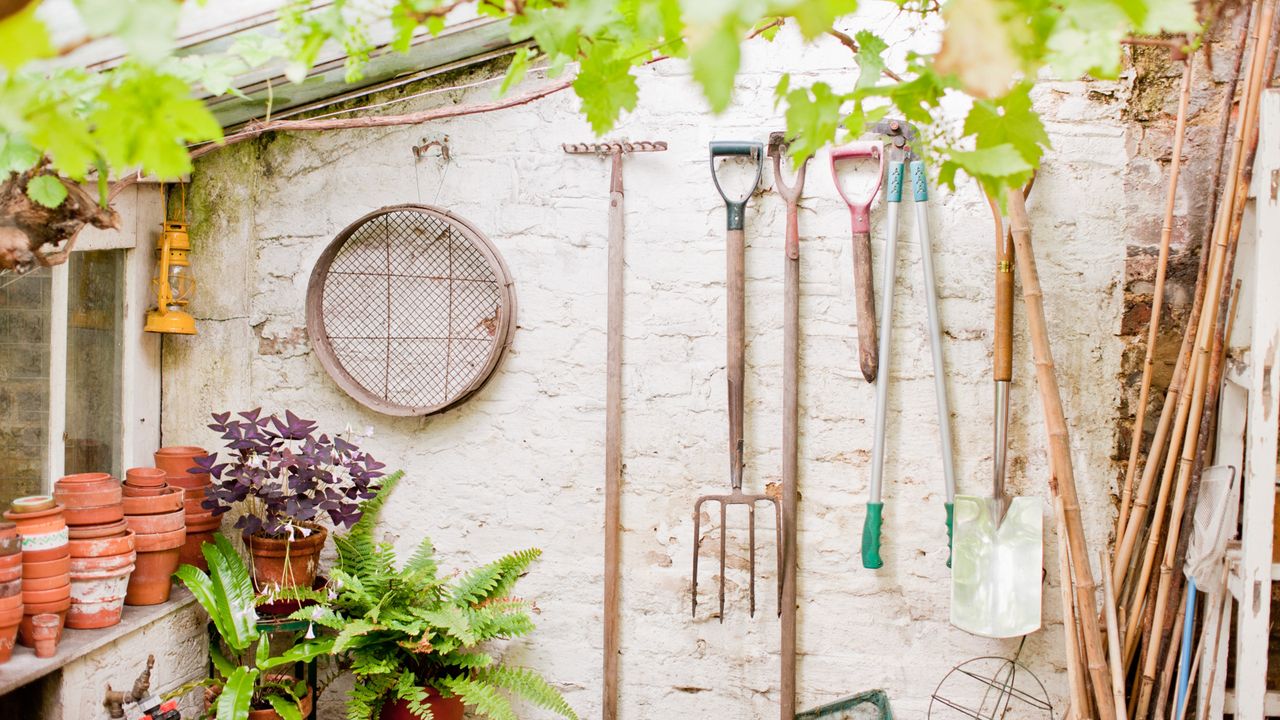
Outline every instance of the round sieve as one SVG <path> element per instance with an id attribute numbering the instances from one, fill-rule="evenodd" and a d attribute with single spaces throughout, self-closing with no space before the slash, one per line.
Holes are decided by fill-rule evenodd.
<path id="1" fill-rule="evenodd" d="M 340 232 L 323 252 L 311 274 L 306 299 L 307 334 L 322 365 L 335 382 L 353 398 L 375 411 L 395 416 L 420 416 L 440 412 L 461 402 L 480 389 L 494 371 L 510 343 L 516 309 L 510 274 L 493 244 L 469 222 L 442 209 L 425 205 L 408 204 L 386 207 L 363 216 Z"/>

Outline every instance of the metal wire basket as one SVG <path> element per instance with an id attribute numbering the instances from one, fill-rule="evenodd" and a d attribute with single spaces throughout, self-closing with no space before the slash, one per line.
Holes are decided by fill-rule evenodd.
<path id="1" fill-rule="evenodd" d="M 515 297 L 509 272 L 493 244 L 469 222 L 437 207 L 413 204 L 386 207 L 363 216 L 343 230 L 323 252 L 311 274 L 306 303 L 307 333 L 323 367 L 340 387 L 359 402 L 376 411 L 395 416 L 424 416 L 449 409 L 476 393 L 492 375 L 510 343 L 515 313 Z"/>

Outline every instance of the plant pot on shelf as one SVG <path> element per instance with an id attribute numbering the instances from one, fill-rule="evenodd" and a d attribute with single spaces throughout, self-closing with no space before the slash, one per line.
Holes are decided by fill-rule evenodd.
<path id="1" fill-rule="evenodd" d="M 126 497 L 123 500 L 124 515 L 128 516 L 145 515 L 153 515 L 183 510 L 184 495 L 181 488 L 164 487 L 161 492 L 147 495 Z"/>
<path id="2" fill-rule="evenodd" d="M 127 469 L 125 480 L 126 484 L 137 488 L 152 487 L 160 487 L 166 484 L 166 473 L 164 469 L 157 467 L 139 467 Z"/>
<path id="3" fill-rule="evenodd" d="M 44 613 L 32 616 L 31 623 L 36 656 L 40 658 L 50 658 L 56 654 L 56 648 L 59 641 L 62 627 L 62 618 L 55 614 Z"/>
<path id="4" fill-rule="evenodd" d="M 45 591 L 63 587 L 66 583 L 66 578 L 60 574 L 55 576 L 39 578 L 28 578 L 17 582 L 21 589 L 20 591 L 24 593 L 40 591 Z M 1 596 L 4 591 L 0 591 Z"/>
<path id="5" fill-rule="evenodd" d="M 116 505 L 120 502 L 122 491 L 120 482 L 106 473 L 84 473 L 64 477 L 55 483 L 54 496 L 55 500 L 69 510 L 74 509 Z"/>
<path id="6" fill-rule="evenodd" d="M 171 446 L 160 448 L 154 455 L 156 466 L 165 471 L 169 484 L 175 484 L 185 487 L 194 487 L 200 484 L 208 484 L 210 480 L 208 474 L 203 472 L 190 472 L 197 467 L 194 459 L 208 456 L 207 452 L 202 448 L 194 446 Z"/>
<path id="7" fill-rule="evenodd" d="M 23 581 L 21 577 L 3 582 L 0 582 L 0 608 L 13 605 L 19 603 L 12 600 L 15 596 L 20 598 L 23 588 Z"/>
<path id="8" fill-rule="evenodd" d="M 296 587 L 312 587 L 319 564 L 319 558 L 328 535 L 327 529 L 308 523 L 302 526 L 313 531 L 309 536 L 292 539 L 264 537 L 259 535 L 248 536 L 247 546 L 251 556 L 254 584 L 259 591 L 275 588 Z"/>
<path id="9" fill-rule="evenodd" d="M 426 687 L 427 697 L 426 705 L 431 709 L 433 720 L 463 720 L 465 706 L 460 697 L 443 698 L 435 688 Z M 384 703 L 379 716 L 381 720 L 422 720 L 423 716 L 415 714 L 410 710 L 407 702 L 399 699 Z"/>
<path id="10" fill-rule="evenodd" d="M 25 551 L 28 547 L 27 539 L 32 536 L 37 536 L 66 529 L 62 506 L 55 503 L 51 506 L 38 510 L 28 510 L 20 511 L 12 509 L 4 513 L 5 519 L 15 523 L 17 532 L 24 538 L 23 547 Z"/>
<path id="11" fill-rule="evenodd" d="M 6 663 L 10 659 L 15 644 L 20 623 L 23 617 L 23 606 L 19 604 L 11 608 L 0 609 L 0 664 Z"/>
<path id="12" fill-rule="evenodd" d="M 69 555 L 68 546 L 69 535 L 66 527 L 61 530 L 51 533 L 33 536 L 23 536 L 24 546 L 22 556 L 24 564 L 42 562 L 64 558 Z"/>
<path id="13" fill-rule="evenodd" d="M 56 504 L 56 500 L 50 495 L 35 495 L 16 498 L 11 503 L 11 512 L 18 514 L 41 512 L 54 508 Z"/>
<path id="14" fill-rule="evenodd" d="M 55 578 L 60 582 L 51 588 L 35 590 L 22 589 L 23 605 L 41 605 L 59 602 L 65 598 L 70 598 L 70 581 L 69 574 L 65 577 Z"/>
<path id="15" fill-rule="evenodd" d="M 32 616 L 48 613 L 58 615 L 60 619 L 58 639 L 61 640 L 61 629 L 71 602 L 69 597 L 53 603 L 33 604 L 25 604 L 24 609 L 24 614 L 20 623 L 18 636 L 20 644 L 26 647 L 34 647 L 34 641 L 32 634 Z"/>
<path id="16" fill-rule="evenodd" d="M 40 578 L 67 574 L 70 569 L 70 556 L 68 554 L 54 559 L 39 561 L 29 561 L 25 556 L 22 565 L 22 578 Z"/>
<path id="17" fill-rule="evenodd" d="M 185 512 L 179 507 L 178 509 L 156 514 L 127 515 L 125 518 L 130 530 L 134 531 L 138 535 L 144 535 L 166 533 L 183 529 L 185 525 Z"/>
<path id="18" fill-rule="evenodd" d="M 66 616 L 66 626 L 75 629 L 94 629 L 110 627 L 120 622 L 129 578 L 135 566 L 131 565 L 104 571 L 72 573 L 70 577 L 71 583 L 71 605 Z"/>
<path id="19" fill-rule="evenodd" d="M 94 526 L 107 525 L 118 521 L 125 516 L 121 502 L 117 502 L 107 505 L 83 507 L 67 507 L 64 512 L 65 521 L 69 527 L 76 526 Z"/>
<path id="20" fill-rule="evenodd" d="M 68 536 L 71 541 L 117 536 L 124 534 L 129 530 L 127 524 L 123 517 L 118 521 L 109 523 L 83 526 L 68 526 Z"/>
<path id="21" fill-rule="evenodd" d="M 136 548 L 136 534 L 129 529 L 120 534 L 107 537 L 69 540 L 69 547 L 72 567 L 76 564 L 77 560 L 105 558 L 133 552 Z"/>
<path id="22" fill-rule="evenodd" d="M 203 543 L 212 542 L 215 534 L 221 527 L 222 515 L 215 515 L 211 512 L 204 512 L 198 514 L 188 513 L 185 517 L 187 535 L 184 543 L 180 551 L 180 563 L 193 565 L 204 571 L 208 571 L 207 562 L 201 550 Z"/>
<path id="23" fill-rule="evenodd" d="M 21 552 L 21 537 L 18 533 L 16 523 L 5 521 L 0 521 L 0 558 L 9 555 Z"/>
<path id="24" fill-rule="evenodd" d="M 151 534 L 137 534 L 136 539 L 137 555 L 133 572 L 129 578 L 125 604 L 133 606 L 159 604 L 168 601 L 171 588 L 171 576 L 178 567 L 180 550 L 185 540 L 185 528 L 170 532 Z"/>

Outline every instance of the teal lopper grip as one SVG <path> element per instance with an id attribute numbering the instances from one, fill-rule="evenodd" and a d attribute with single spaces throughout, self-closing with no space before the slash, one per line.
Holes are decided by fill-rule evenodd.
<path id="1" fill-rule="evenodd" d="M 904 168 L 902 162 L 892 162 L 889 168 L 889 177 L 887 189 L 887 202 L 900 203 L 902 198 L 902 192 Z"/>
<path id="2" fill-rule="evenodd" d="M 862 563 L 864 568 L 877 569 L 883 567 L 883 561 L 880 555 L 880 538 L 882 522 L 883 503 L 867 503 L 867 515 L 863 529 L 862 544 Z"/>
<path id="3" fill-rule="evenodd" d="M 952 551 L 953 531 L 954 509 L 954 504 L 948 501 L 945 505 L 948 542 L 948 556 L 946 565 L 950 568 L 952 564 Z"/>
<path id="4" fill-rule="evenodd" d="M 927 178 L 923 161 L 915 160 L 910 163 L 911 182 L 915 201 L 920 202 L 928 202 L 928 197 Z"/>

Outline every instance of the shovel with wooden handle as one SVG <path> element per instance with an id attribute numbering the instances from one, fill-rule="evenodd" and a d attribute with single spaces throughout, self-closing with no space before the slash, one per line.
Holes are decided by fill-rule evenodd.
<path id="1" fill-rule="evenodd" d="M 1011 236 L 1006 233 L 997 208 L 992 205 L 996 223 L 997 257 L 995 280 L 995 321 L 993 367 L 995 410 L 992 497 L 956 495 L 952 577 L 951 624 L 973 634 L 996 638 L 1017 637 L 1037 630 L 1041 624 L 1043 515 L 1040 498 L 1009 498 L 1005 491 L 1009 389 L 1012 372 L 1013 277 Z"/>

